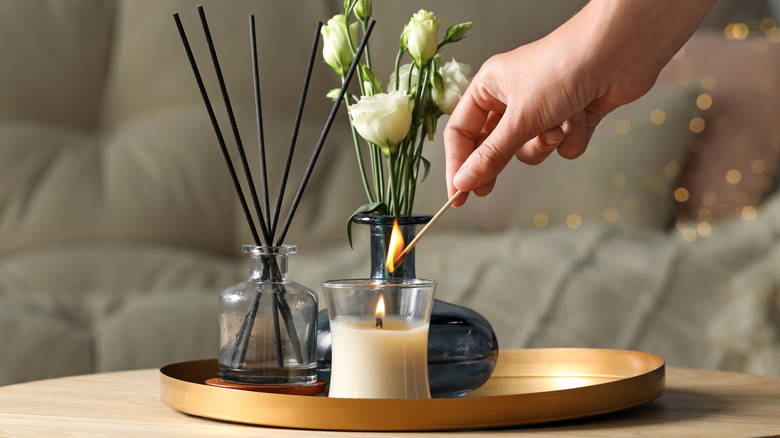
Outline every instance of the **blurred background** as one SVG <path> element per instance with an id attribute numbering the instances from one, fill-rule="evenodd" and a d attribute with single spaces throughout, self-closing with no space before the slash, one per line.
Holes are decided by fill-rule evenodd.
<path id="1" fill-rule="evenodd" d="M 160 366 L 177 361 L 217 356 L 217 292 L 249 275 L 240 245 L 252 241 L 171 15 L 179 12 L 231 150 L 235 149 L 195 7 L 204 5 L 243 138 L 256 176 L 258 159 L 247 16 L 257 17 L 262 100 L 271 194 L 278 190 L 315 26 L 340 11 L 342 1 L 50 0 L 5 0 L 0 3 L 0 357 L 0 384 L 74 374 Z M 438 279 L 438 297 L 476 309 L 493 323 L 502 348 L 573 346 L 638 349 L 663 355 L 670 365 L 780 374 L 780 294 L 778 284 L 780 201 L 775 193 L 780 145 L 780 1 L 718 2 L 696 35 L 670 62 L 650 94 L 606 117 L 584 156 L 570 162 L 555 156 L 536 167 L 514 162 L 500 177 L 494 194 L 450 211 L 417 248 L 418 276 Z M 289 263 L 292 278 L 316 290 L 324 279 L 368 276 L 367 230 L 355 229 L 354 251 L 346 244 L 346 220 L 365 200 L 343 107 L 330 134 L 286 241 L 300 247 Z M 470 20 L 475 23 L 466 40 L 447 47 L 441 56 L 470 64 L 475 72 L 488 57 L 545 36 L 578 10 L 584 1 L 433 0 L 429 1 L 375 1 L 374 16 L 378 22 L 370 43 L 375 71 L 390 73 L 402 27 L 420 7 L 433 11 L 445 27 Z M 283 215 L 287 209 L 332 105 L 324 95 L 340 83 L 317 56 Z M 431 215 L 445 202 L 441 135 L 424 149 L 432 172 L 418 190 L 416 212 Z"/>

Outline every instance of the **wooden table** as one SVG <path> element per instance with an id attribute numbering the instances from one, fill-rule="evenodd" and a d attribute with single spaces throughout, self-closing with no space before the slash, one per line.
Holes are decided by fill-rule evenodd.
<path id="1" fill-rule="evenodd" d="M 365 436 L 422 437 L 429 438 L 452 434 L 460 437 L 505 436 L 588 436 L 592 437 L 627 436 L 689 436 L 760 437 L 780 434 L 780 378 L 726 372 L 686 369 L 670 367 L 667 371 L 667 391 L 662 397 L 648 404 L 616 413 L 586 419 L 539 426 L 497 430 L 430 433 L 368 433 L 322 432 L 267 428 L 215 421 L 182 414 L 162 404 L 159 397 L 159 371 L 154 369 L 76 376 L 0 387 L 0 437 L 105 436 L 127 437 L 132 436 L 190 437 L 196 436 L 252 437 Z"/>

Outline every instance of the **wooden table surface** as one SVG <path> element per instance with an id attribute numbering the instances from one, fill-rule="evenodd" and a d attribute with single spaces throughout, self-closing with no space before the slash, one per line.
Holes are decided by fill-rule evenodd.
<path id="1" fill-rule="evenodd" d="M 478 431 L 399 433 L 330 432 L 268 428 L 223 422 L 190 416 L 171 409 L 162 403 L 159 396 L 159 370 L 152 369 L 68 377 L 0 387 L 0 437 L 105 436 L 124 437 L 128 436 L 193 437 L 204 436 L 237 437 L 380 436 L 429 438 L 447 435 L 463 437 L 502 436 L 541 436 L 550 437 L 577 436 L 600 437 L 652 436 L 765 437 L 780 434 L 780 378 L 725 372 L 668 367 L 667 372 L 667 389 L 664 395 L 651 403 L 619 412 L 585 419 L 521 428 Z"/>

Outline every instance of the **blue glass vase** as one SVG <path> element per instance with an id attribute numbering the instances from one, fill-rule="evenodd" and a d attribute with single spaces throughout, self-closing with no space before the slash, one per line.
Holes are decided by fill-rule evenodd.
<path id="1" fill-rule="evenodd" d="M 484 384 L 493 372 L 498 355 L 498 342 L 490 323 L 478 313 L 468 308 L 435 299 L 433 304 L 429 330 L 428 351 L 428 374 L 431 396 L 435 398 L 459 397 Z M 353 222 L 368 225 L 370 230 L 371 258 L 371 278 L 415 278 L 415 266 L 414 249 L 406 256 L 401 266 L 390 275 L 385 268 L 388 241 L 395 217 L 357 216 Z M 329 383 L 331 366 L 331 344 L 330 327 L 327 310 L 321 310 L 318 317 L 317 356 L 318 379 Z M 416 226 L 429 222 L 430 216 L 398 217 L 399 226 L 406 242 L 412 241 L 416 233 Z"/>

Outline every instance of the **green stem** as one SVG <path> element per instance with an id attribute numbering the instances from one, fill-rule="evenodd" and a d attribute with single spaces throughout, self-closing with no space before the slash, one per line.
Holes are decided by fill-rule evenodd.
<path id="1" fill-rule="evenodd" d="M 394 66 L 395 76 L 395 91 L 398 91 L 400 88 L 400 65 L 404 51 L 399 48 L 399 50 L 397 54 Z"/>
<path id="2" fill-rule="evenodd" d="M 372 70 L 371 63 L 371 59 L 369 46 L 367 43 L 364 49 L 365 55 L 364 54 L 366 65 L 366 67 L 370 70 Z M 368 23 L 367 21 L 361 21 L 361 22 L 364 34 L 365 33 Z"/>
<path id="3" fill-rule="evenodd" d="M 371 145 L 373 156 L 372 169 L 374 173 L 374 179 L 377 185 L 377 200 L 387 204 L 385 182 L 384 167 L 382 161 L 382 153 L 379 147 L 375 145 Z"/>
<path id="4" fill-rule="evenodd" d="M 407 215 L 411 215 L 413 207 L 416 191 L 417 181 L 419 177 L 419 168 L 421 160 L 422 148 L 427 135 L 425 127 L 423 127 L 422 134 L 419 138 L 415 153 L 414 153 L 411 168 L 412 175 L 409 179 L 410 184 L 409 191 L 409 201 L 407 205 Z"/>
<path id="5" fill-rule="evenodd" d="M 353 125 L 351 115 L 349 115 L 350 120 L 350 125 L 357 158 L 360 172 L 364 188 L 370 203 L 376 202 L 371 192 L 367 175 L 365 169 L 363 157 L 357 132 Z M 349 114 L 349 100 L 352 96 L 348 94 L 344 100 L 346 106 Z"/>
<path id="6" fill-rule="evenodd" d="M 389 198 L 389 211 L 391 215 L 397 216 L 401 212 L 398 205 L 398 201 L 397 192 L 398 188 L 396 184 L 397 180 L 396 167 L 397 156 L 391 153 L 388 158 L 389 182 L 388 192 Z"/>

